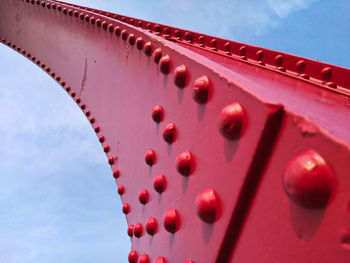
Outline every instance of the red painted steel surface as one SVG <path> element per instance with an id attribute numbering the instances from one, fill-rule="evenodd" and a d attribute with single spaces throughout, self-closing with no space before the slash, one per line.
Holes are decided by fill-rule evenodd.
<path id="1" fill-rule="evenodd" d="M 167 26 L 56 1 L 5 0 L 0 2 L 0 41 L 26 56 L 54 78 L 77 103 L 92 125 L 105 152 L 113 173 L 129 226 L 127 233 L 131 238 L 132 248 L 128 258 L 130 262 L 350 262 L 350 209 L 349 120 L 350 70 L 294 56 Z"/>

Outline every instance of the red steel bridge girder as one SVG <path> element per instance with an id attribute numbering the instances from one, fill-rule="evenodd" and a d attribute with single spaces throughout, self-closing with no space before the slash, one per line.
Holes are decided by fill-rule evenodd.
<path id="1" fill-rule="evenodd" d="M 350 221 L 349 136 L 348 132 L 350 70 L 289 55 L 136 19 L 56 1 L 0 1 L 0 40 L 34 62 L 55 79 L 77 103 L 92 125 L 105 151 L 118 187 L 129 227 L 132 245 L 129 262 L 325 262 L 348 262 L 350 258 Z"/>

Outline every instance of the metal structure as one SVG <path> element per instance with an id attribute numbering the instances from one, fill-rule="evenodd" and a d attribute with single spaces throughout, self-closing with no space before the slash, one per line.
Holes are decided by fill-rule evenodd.
<path id="1" fill-rule="evenodd" d="M 1 41 L 39 66 L 65 89 L 83 111 L 96 133 L 107 156 L 122 201 L 132 245 L 128 262 L 187 262 L 350 262 L 350 74 L 350 70 L 295 56 L 120 15 L 57 1 L 0 0 L 0 33 Z"/>

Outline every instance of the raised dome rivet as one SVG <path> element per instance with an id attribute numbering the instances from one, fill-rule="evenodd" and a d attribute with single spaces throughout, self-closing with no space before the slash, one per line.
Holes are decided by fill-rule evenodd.
<path id="1" fill-rule="evenodd" d="M 170 58 L 167 54 L 166 56 L 164 56 L 160 59 L 159 63 L 159 67 L 161 72 L 166 75 L 169 73 L 170 63 Z"/>
<path id="2" fill-rule="evenodd" d="M 85 20 L 86 22 L 90 22 L 90 16 L 89 15 L 85 15 Z"/>
<path id="3" fill-rule="evenodd" d="M 180 88 L 184 88 L 186 84 L 187 70 L 186 66 L 184 65 L 180 65 L 175 69 L 174 76 L 174 82 L 176 86 Z"/>
<path id="4" fill-rule="evenodd" d="M 91 113 L 88 109 L 85 114 L 87 117 L 91 115 Z"/>
<path id="5" fill-rule="evenodd" d="M 135 41 L 135 35 L 134 34 L 130 34 L 129 36 L 129 40 L 128 41 L 130 45 L 134 45 Z"/>
<path id="6" fill-rule="evenodd" d="M 86 106 L 87 105 L 83 104 L 80 106 L 83 111 L 86 107 Z"/>
<path id="7" fill-rule="evenodd" d="M 164 216 L 163 221 L 164 226 L 167 231 L 174 234 L 179 229 L 180 219 L 178 213 L 175 209 L 169 209 L 169 210 L 165 212 Z"/>
<path id="8" fill-rule="evenodd" d="M 164 257 L 160 256 L 161 257 L 157 257 L 154 261 L 153 263 L 167 263 L 167 261 Z"/>
<path id="9" fill-rule="evenodd" d="M 68 92 L 71 90 L 70 86 L 68 86 L 64 89 Z"/>
<path id="10" fill-rule="evenodd" d="M 162 174 L 158 174 L 155 178 L 153 182 L 154 189 L 159 193 L 161 193 L 165 191 L 166 187 L 166 179 L 164 175 Z"/>
<path id="11" fill-rule="evenodd" d="M 176 137 L 176 127 L 174 123 L 169 123 L 164 127 L 163 134 L 163 138 L 168 144 L 172 144 L 175 141 Z"/>
<path id="12" fill-rule="evenodd" d="M 113 157 L 109 157 L 108 159 L 108 163 L 111 165 L 113 165 L 115 163 L 115 159 Z"/>
<path id="13" fill-rule="evenodd" d="M 149 194 L 147 190 L 146 189 L 142 189 L 139 193 L 139 198 L 138 196 L 140 203 L 144 205 L 148 203 L 149 199 Z"/>
<path id="14" fill-rule="evenodd" d="M 244 118 L 244 114 L 243 109 L 239 103 L 233 103 L 224 107 L 221 111 L 219 115 L 218 122 L 218 128 L 220 133 L 226 138 L 230 140 L 232 140 L 236 139 L 240 136 L 243 124 Z"/>
<path id="15" fill-rule="evenodd" d="M 142 37 L 140 37 L 136 39 L 136 45 L 137 49 L 142 50 L 143 45 L 143 41 Z"/>
<path id="16" fill-rule="evenodd" d="M 136 251 L 134 250 L 130 251 L 130 252 L 128 256 L 128 259 L 129 263 L 137 263 L 138 255 Z"/>
<path id="17" fill-rule="evenodd" d="M 245 59 L 246 57 L 246 46 L 241 46 L 239 49 L 239 53 L 242 59 Z"/>
<path id="18" fill-rule="evenodd" d="M 108 153 L 110 150 L 110 146 L 109 145 L 105 145 L 104 147 L 103 145 L 103 149 L 105 153 Z"/>
<path id="19" fill-rule="evenodd" d="M 150 260 L 147 254 L 142 254 L 139 259 L 139 263 L 150 263 Z"/>
<path id="20" fill-rule="evenodd" d="M 95 123 L 95 118 L 93 117 L 92 116 L 89 120 L 91 124 Z"/>
<path id="21" fill-rule="evenodd" d="M 283 56 L 281 55 L 276 55 L 275 58 L 276 67 L 282 67 L 283 61 Z"/>
<path id="22" fill-rule="evenodd" d="M 209 93 L 209 89 L 210 83 L 208 78 L 206 77 L 208 76 L 203 75 L 195 80 L 193 88 L 193 97 L 196 102 L 200 104 L 203 104 L 207 102 Z"/>
<path id="23" fill-rule="evenodd" d="M 157 220 L 153 217 L 151 217 L 147 220 L 146 225 L 146 231 L 149 235 L 154 236 L 152 235 L 156 234 L 158 225 L 157 222 Z"/>
<path id="24" fill-rule="evenodd" d="M 123 40 L 127 40 L 127 38 L 128 34 L 126 30 L 122 30 L 121 32 L 121 36 Z"/>
<path id="25" fill-rule="evenodd" d="M 133 225 L 129 225 L 127 231 L 128 236 L 132 237 L 133 235 Z"/>
<path id="26" fill-rule="evenodd" d="M 120 171 L 116 169 L 116 170 L 113 171 L 113 177 L 116 179 L 120 177 Z"/>
<path id="27" fill-rule="evenodd" d="M 78 11 L 74 11 L 73 14 L 75 17 L 78 17 L 79 15 Z"/>
<path id="28" fill-rule="evenodd" d="M 85 14 L 84 13 L 80 13 L 79 18 L 82 20 L 84 20 Z"/>
<path id="29" fill-rule="evenodd" d="M 321 72 L 322 80 L 324 82 L 328 82 L 330 80 L 332 75 L 332 71 L 330 67 L 327 67 L 323 68 Z"/>
<path id="30" fill-rule="evenodd" d="M 96 21 L 97 20 L 93 17 L 91 17 L 90 22 L 93 26 L 94 25 Z"/>
<path id="31" fill-rule="evenodd" d="M 108 26 L 106 21 L 103 21 L 102 24 L 102 28 L 105 30 L 107 30 Z"/>
<path id="32" fill-rule="evenodd" d="M 162 52 L 161 48 L 158 48 L 154 50 L 153 54 L 154 62 L 157 63 L 158 63 L 162 56 Z"/>
<path id="33" fill-rule="evenodd" d="M 326 206 L 330 198 L 333 191 L 334 181 L 333 175 L 325 160 L 316 152 L 312 150 L 308 150 L 300 154 L 290 161 L 285 170 L 283 176 L 283 183 L 284 189 L 289 197 L 294 201 L 300 205 L 307 208 L 321 208 Z"/>
<path id="34" fill-rule="evenodd" d="M 78 97 L 76 100 L 76 104 L 77 102 L 79 104 L 81 101 L 80 97 L 79 99 Z"/>
<path id="35" fill-rule="evenodd" d="M 118 186 L 118 190 L 117 191 L 119 195 L 123 195 L 125 191 L 125 190 L 124 186 Z"/>
<path id="36" fill-rule="evenodd" d="M 147 42 L 147 44 L 146 42 L 143 48 L 144 53 L 148 56 L 151 56 L 152 52 L 152 47 L 151 42 Z"/>
<path id="37" fill-rule="evenodd" d="M 121 33 L 120 29 L 119 25 L 118 27 L 117 25 L 114 29 L 114 33 L 116 36 L 120 36 L 120 31 Z"/>
<path id="38" fill-rule="evenodd" d="M 98 137 L 100 138 L 99 139 L 100 143 L 103 143 L 105 141 L 105 137 L 102 135 Z"/>
<path id="39" fill-rule="evenodd" d="M 162 121 L 163 117 L 164 110 L 163 110 L 162 106 L 158 105 L 156 105 L 152 110 L 152 119 L 156 122 L 158 123 Z"/>
<path id="40" fill-rule="evenodd" d="M 95 133 L 99 133 L 100 131 L 100 127 L 99 126 L 95 126 L 94 129 Z"/>
<path id="41" fill-rule="evenodd" d="M 298 74 L 300 74 L 304 73 L 306 65 L 304 60 L 299 60 L 296 64 L 296 70 Z"/>
<path id="42" fill-rule="evenodd" d="M 177 156 L 176 163 L 177 170 L 181 175 L 185 176 L 189 176 L 192 172 L 193 174 L 194 166 L 194 161 L 195 161 L 194 157 L 190 151 L 186 150 L 182 152 Z"/>
<path id="43" fill-rule="evenodd" d="M 146 153 L 145 156 L 145 160 L 146 164 L 150 165 L 148 166 L 153 166 L 155 164 L 156 160 L 156 154 L 154 150 L 153 149 L 149 149 Z"/>
<path id="44" fill-rule="evenodd" d="M 133 232 L 135 237 L 140 238 L 142 236 L 143 232 L 143 228 L 141 223 L 136 223 L 134 226 Z"/>
<path id="45" fill-rule="evenodd" d="M 256 57 L 259 64 L 264 64 L 263 61 L 264 54 L 263 50 L 258 50 L 256 53 Z"/>
<path id="46" fill-rule="evenodd" d="M 210 224 L 215 222 L 216 215 L 217 209 L 217 199 L 215 193 L 211 188 L 207 188 L 198 195 L 196 199 L 197 214 L 205 222 Z"/>
<path id="47" fill-rule="evenodd" d="M 124 214 L 128 214 L 130 211 L 130 205 L 127 203 L 125 203 L 122 207 L 122 211 Z"/>
<path id="48" fill-rule="evenodd" d="M 101 26 L 101 20 L 100 19 L 96 19 L 96 26 L 99 27 Z"/>
<path id="49" fill-rule="evenodd" d="M 194 263 L 194 261 L 188 259 L 183 262 L 184 263 Z"/>

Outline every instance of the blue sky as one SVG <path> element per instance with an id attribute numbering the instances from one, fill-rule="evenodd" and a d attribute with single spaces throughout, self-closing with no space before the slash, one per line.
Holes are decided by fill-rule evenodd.
<path id="1" fill-rule="evenodd" d="M 126 221 L 121 211 L 121 204 L 111 172 L 103 151 L 90 125 L 76 105 L 54 81 L 35 65 L 5 46 L 0 45 L 0 259 L 0 263 L 52 263 L 125 262 L 130 248 L 129 238 L 126 234 Z M 349 50 L 350 36 L 350 0 L 305 0 L 199 1 L 183 0 L 145 1 L 71 0 L 72 3 L 88 6 L 184 28 L 234 40 L 291 53 L 350 68 L 350 54 Z"/>

